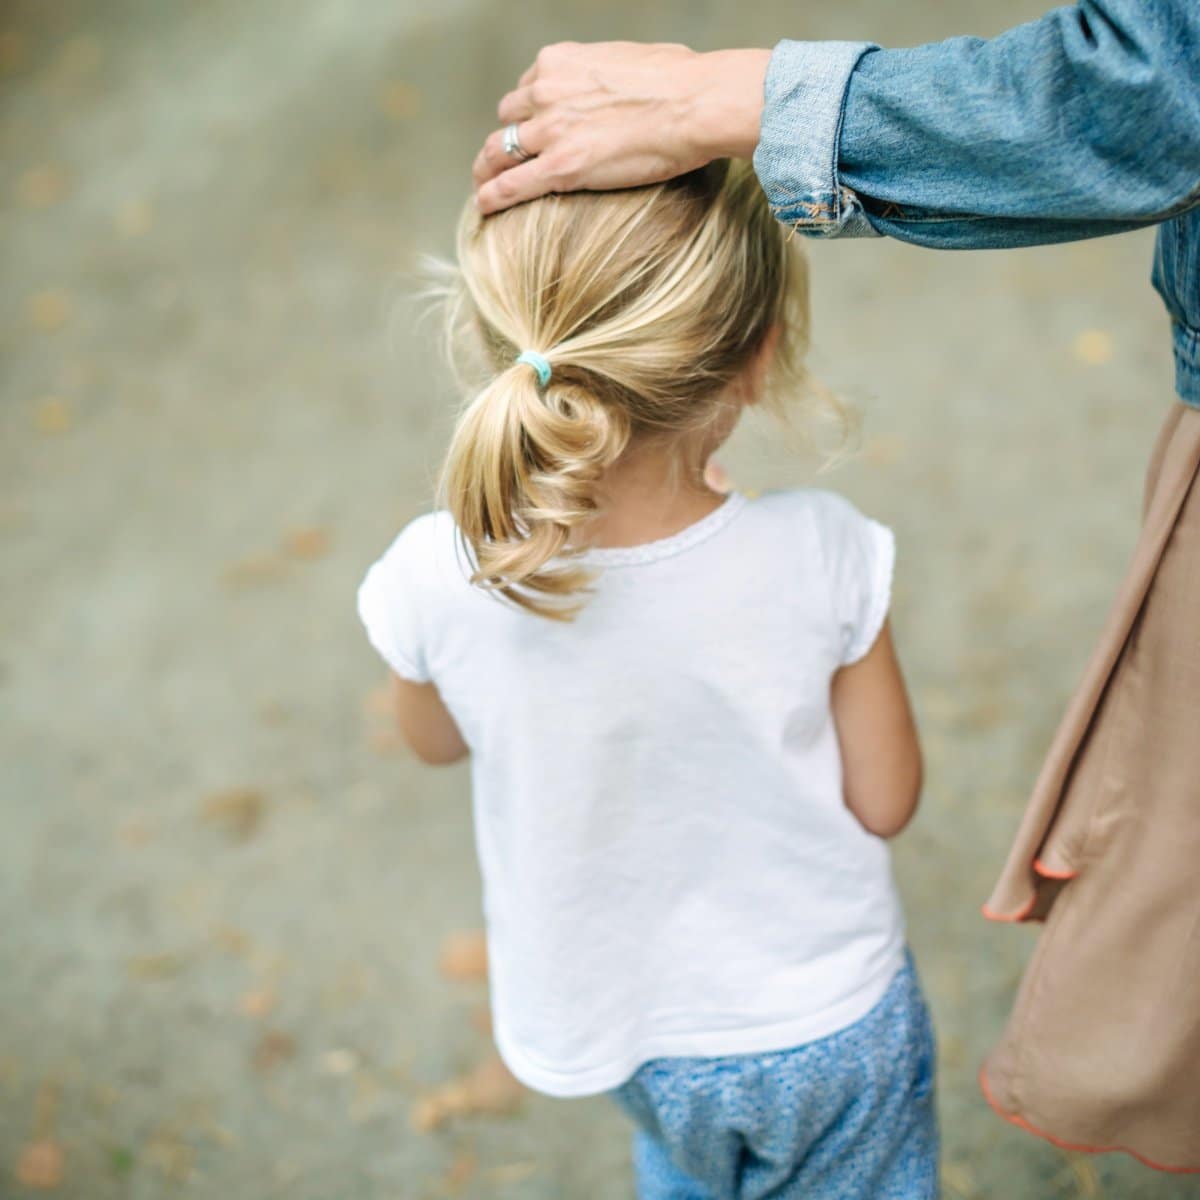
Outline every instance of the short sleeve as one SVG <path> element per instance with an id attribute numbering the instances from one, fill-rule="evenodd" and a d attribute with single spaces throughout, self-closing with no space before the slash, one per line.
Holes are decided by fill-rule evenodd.
<path id="1" fill-rule="evenodd" d="M 357 599 L 358 612 L 370 643 L 397 675 L 413 682 L 424 683 L 430 680 L 421 602 L 432 568 L 428 552 L 428 518 L 420 518 L 405 528 L 380 559 L 370 567 L 358 590 Z"/>
<path id="2" fill-rule="evenodd" d="M 849 501 L 833 493 L 820 493 L 817 516 L 822 550 L 839 648 L 839 664 L 843 666 L 857 662 L 870 651 L 882 630 L 890 607 L 895 555 L 895 541 L 891 529 L 861 514 Z"/>

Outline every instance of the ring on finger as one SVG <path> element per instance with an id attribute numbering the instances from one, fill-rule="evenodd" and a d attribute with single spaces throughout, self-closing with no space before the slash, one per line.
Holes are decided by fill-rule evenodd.
<path id="1" fill-rule="evenodd" d="M 513 122 L 506 126 L 503 131 L 503 148 L 506 155 L 514 157 L 523 162 L 535 157 L 522 146 L 519 136 L 517 123 Z"/>

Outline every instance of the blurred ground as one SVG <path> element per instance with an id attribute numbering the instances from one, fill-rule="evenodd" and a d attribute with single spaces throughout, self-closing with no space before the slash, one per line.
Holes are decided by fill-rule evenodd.
<path id="1" fill-rule="evenodd" d="M 696 46 L 772 44 L 780 36 L 866 37 L 901 45 L 1035 15 L 1037 3 L 847 1 L 839 6 L 566 0 L 501 4 L 289 1 L 25 3 L 0 8 L 0 348 L 2 404 L 0 730 L 0 1196 L 23 1195 L 39 1180 L 63 1198 L 397 1199 L 448 1196 L 613 1199 L 630 1196 L 626 1129 L 604 1101 L 523 1100 L 512 1114 L 466 1116 L 421 1133 L 409 1121 L 431 1090 L 486 1059 L 482 983 L 447 979 L 438 965 L 444 939 L 479 922 L 465 773 L 426 771 L 397 751 L 375 697 L 381 670 L 357 630 L 352 597 L 361 572 L 402 522 L 424 506 L 449 419 L 449 388 L 432 339 L 397 302 L 415 249 L 446 250 L 471 160 L 497 98 L 544 40 L 613 37 L 685 40 Z M 1200 1197 L 1200 1182 L 1151 1174 L 1121 1157 L 1073 1158 L 1001 1124 L 978 1098 L 974 1071 L 1002 1023 L 1033 935 L 978 917 L 1048 738 L 1133 543 L 1144 459 L 1170 397 L 1166 322 L 1148 286 L 1148 235 L 1007 254 L 938 255 L 888 243 L 814 245 L 816 367 L 866 413 L 864 453 L 826 480 L 896 527 L 902 552 L 895 621 L 926 737 L 930 777 L 922 817 L 896 848 L 913 937 L 941 1028 L 947 1198 Z M 763 429 L 742 433 L 727 461 L 745 487 L 801 481 L 808 467 Z"/>

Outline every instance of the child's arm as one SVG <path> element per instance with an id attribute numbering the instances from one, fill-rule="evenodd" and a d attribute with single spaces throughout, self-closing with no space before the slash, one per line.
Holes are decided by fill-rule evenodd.
<path id="1" fill-rule="evenodd" d="M 886 839 L 896 835 L 906 826 L 916 809 L 922 780 L 922 761 L 916 728 L 890 633 L 890 625 L 886 623 L 872 648 L 862 659 L 835 672 L 830 699 L 843 763 L 844 795 L 846 805 L 867 831 Z"/>
<path id="2" fill-rule="evenodd" d="M 462 760 L 469 751 L 453 718 L 445 706 L 433 683 L 416 683 L 392 674 L 393 692 L 399 728 L 407 744 L 422 761 L 431 765 L 446 765 Z"/>

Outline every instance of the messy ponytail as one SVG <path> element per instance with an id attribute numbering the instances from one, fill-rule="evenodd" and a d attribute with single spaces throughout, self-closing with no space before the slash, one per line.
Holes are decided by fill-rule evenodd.
<path id="1" fill-rule="evenodd" d="M 446 502 L 473 555 L 474 581 L 541 615 L 565 618 L 578 606 L 568 602 L 587 585 L 587 573 L 569 562 L 571 535 L 597 512 L 596 485 L 605 470 L 615 462 L 629 441 L 629 422 L 621 410 L 606 406 L 581 388 L 551 381 L 543 391 L 531 366 L 515 362 L 484 388 L 461 415 L 445 460 L 442 484 Z M 567 560 L 551 568 L 548 563 L 561 557 Z"/>
<path id="2" fill-rule="evenodd" d="M 469 203 L 458 226 L 457 261 L 448 290 L 450 359 L 459 370 L 473 356 L 480 371 L 456 428 L 442 469 L 441 492 L 468 549 L 474 583 L 542 616 L 568 619 L 579 607 L 589 575 L 577 556 L 585 544 L 586 524 L 600 512 L 602 476 L 634 442 L 654 437 L 671 442 L 703 432 L 719 420 L 730 388 L 776 326 L 781 332 L 770 367 L 769 392 L 801 382 L 807 338 L 807 278 L 803 256 L 773 217 L 749 165 L 721 160 L 693 173 L 642 189 L 547 196 L 483 219 Z M 526 350 L 540 355 L 551 370 L 545 382 L 535 367 L 516 360 Z"/>

